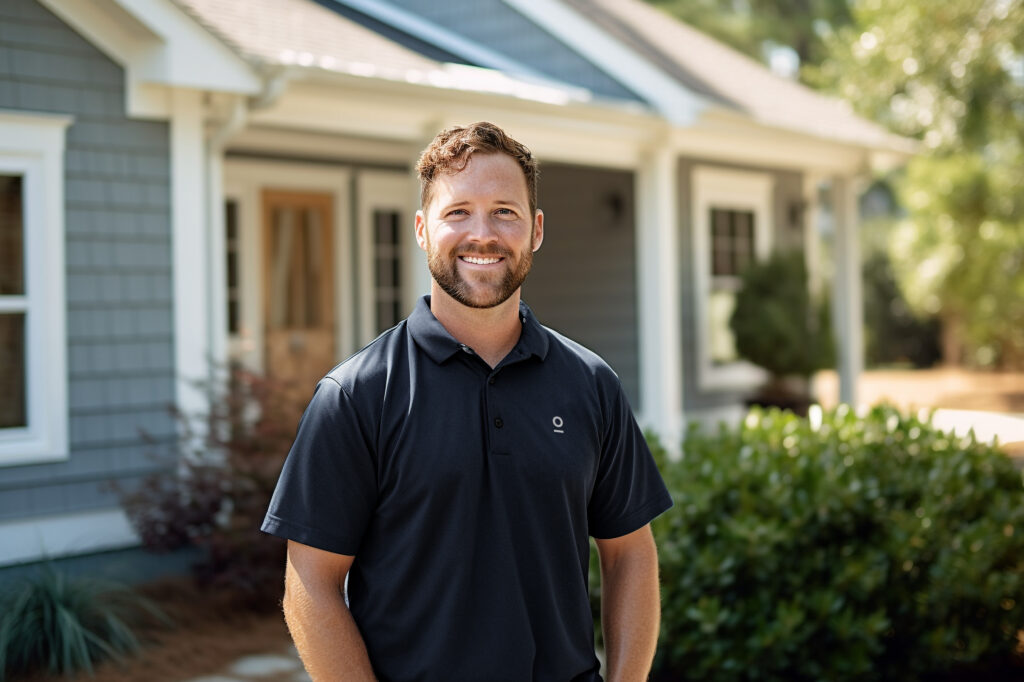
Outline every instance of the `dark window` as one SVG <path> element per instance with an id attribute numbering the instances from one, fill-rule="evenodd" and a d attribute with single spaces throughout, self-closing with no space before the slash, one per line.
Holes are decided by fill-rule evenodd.
<path id="1" fill-rule="evenodd" d="M 21 296 L 25 294 L 24 275 L 24 246 L 22 196 L 22 177 L 18 175 L 0 175 L 0 296 Z"/>
<path id="2" fill-rule="evenodd" d="M 234 200 L 227 200 L 225 204 L 225 234 L 226 268 L 227 325 L 229 334 L 238 334 L 240 326 L 239 318 L 240 314 L 240 289 L 239 260 L 240 256 L 238 214 L 238 202 Z"/>
<path id="3" fill-rule="evenodd" d="M 400 321 L 402 315 L 401 302 L 401 288 L 402 282 L 401 265 L 400 215 L 398 211 L 376 210 L 373 215 L 374 249 L 374 266 L 376 327 L 378 333 L 392 327 Z"/>
<path id="4" fill-rule="evenodd" d="M 712 208 L 711 213 L 712 276 L 737 276 L 754 260 L 754 212 Z"/>
<path id="5" fill-rule="evenodd" d="M 27 427 L 26 354 L 26 331 L 27 303 L 25 287 L 23 199 L 23 178 L 19 175 L 0 175 L 0 428 Z"/>

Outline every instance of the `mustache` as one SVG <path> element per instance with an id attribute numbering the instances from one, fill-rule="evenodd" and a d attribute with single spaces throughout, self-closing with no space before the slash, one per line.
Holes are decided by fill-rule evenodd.
<path id="1" fill-rule="evenodd" d="M 451 250 L 452 257 L 456 254 L 492 257 L 496 256 L 508 259 L 513 255 L 511 250 L 498 244 L 490 245 L 469 244 L 462 246 L 457 246 Z"/>

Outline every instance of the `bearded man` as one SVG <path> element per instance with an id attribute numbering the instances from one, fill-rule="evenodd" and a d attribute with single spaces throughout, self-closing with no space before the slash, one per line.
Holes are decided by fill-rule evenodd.
<path id="1" fill-rule="evenodd" d="M 521 288 L 544 237 L 544 215 L 537 207 L 537 165 L 529 150 L 490 122 L 442 130 L 420 157 L 421 209 L 416 214 L 415 233 L 432 275 L 431 291 L 408 318 L 332 370 L 321 381 L 303 417 L 262 528 L 288 541 L 284 605 L 286 620 L 306 668 L 314 680 L 602 681 L 588 596 L 589 537 L 595 537 L 602 570 L 602 619 L 609 680 L 645 680 L 654 655 L 660 619 L 656 550 L 648 522 L 672 505 L 616 375 L 596 354 L 539 324 L 521 298 Z"/>

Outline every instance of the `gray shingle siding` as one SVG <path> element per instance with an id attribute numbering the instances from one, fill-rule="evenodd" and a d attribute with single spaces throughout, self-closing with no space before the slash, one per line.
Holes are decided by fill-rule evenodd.
<path id="1" fill-rule="evenodd" d="M 599 95 L 611 98 L 642 101 L 635 93 L 501 0 L 452 0 L 444 2 L 433 0 L 391 0 L 392 4 L 402 7 L 444 28 L 454 31 L 552 78 L 586 88 Z"/>
<path id="2" fill-rule="evenodd" d="M 113 478 L 126 484 L 157 466 L 149 455 L 174 440 L 176 426 L 168 409 L 174 393 L 170 211 L 169 127 L 166 123 L 127 119 L 124 112 L 124 70 L 34 0 L 3 0 L 0 4 L 0 109 L 71 114 L 75 122 L 67 129 L 65 167 L 65 258 L 67 325 L 70 459 L 63 462 L 3 468 L 0 478 L 0 521 L 44 514 L 70 513 L 116 505 L 118 496 L 108 483 Z"/>
<path id="3" fill-rule="evenodd" d="M 545 213 L 545 236 L 524 289 L 523 297 L 544 324 L 566 335 L 601 355 L 618 374 L 634 409 L 639 409 L 639 352 L 636 274 L 634 180 L 632 172 L 542 163 L 538 202 Z"/>
<path id="4" fill-rule="evenodd" d="M 773 203 L 774 220 L 773 249 L 803 248 L 802 229 L 791 229 L 789 225 L 789 205 L 802 199 L 802 176 L 797 172 L 766 168 L 726 164 L 716 161 L 681 158 L 678 167 L 678 208 L 680 221 L 679 251 L 682 270 L 680 278 L 682 309 L 683 378 L 684 413 L 733 406 L 741 403 L 747 396 L 742 392 L 722 390 L 708 391 L 699 389 L 697 381 L 698 344 L 695 296 L 696 292 L 694 265 L 692 221 L 692 171 L 696 165 L 767 173 L 772 175 L 774 188 Z"/>

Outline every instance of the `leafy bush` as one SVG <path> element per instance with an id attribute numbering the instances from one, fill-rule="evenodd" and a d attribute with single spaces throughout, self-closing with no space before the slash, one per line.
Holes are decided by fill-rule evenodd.
<path id="1" fill-rule="evenodd" d="M 878 252 L 867 258 L 863 266 L 865 325 L 865 355 L 868 366 L 890 365 L 897 363 L 910 364 L 916 368 L 931 367 L 941 359 L 940 339 L 941 331 L 938 319 L 934 317 L 917 317 L 898 286 L 890 259 L 884 252 Z"/>
<path id="2" fill-rule="evenodd" d="M 835 355 L 828 308 L 824 300 L 819 303 L 813 300 L 809 291 L 808 278 L 802 252 L 774 253 L 768 260 L 750 265 L 743 271 L 730 326 L 735 338 L 737 352 L 743 357 L 768 371 L 777 385 L 786 375 L 807 378 L 817 371 L 833 365 Z"/>
<path id="3" fill-rule="evenodd" d="M 653 523 L 660 554 L 663 601 L 661 641 L 655 665 L 656 679 L 732 680 L 919 680 L 928 674 L 966 671 L 959 679 L 978 679 L 968 672 L 983 665 L 1012 666 L 1018 633 L 1024 628 L 1024 488 L 1021 476 L 1006 456 L 990 446 L 939 431 L 925 421 L 881 406 L 860 417 L 845 407 L 804 420 L 785 412 L 753 410 L 741 426 L 710 433 L 693 426 L 686 437 L 682 459 L 670 462 L 657 442 L 652 442 L 676 505 Z"/>
<path id="4" fill-rule="evenodd" d="M 146 548 L 159 553 L 191 545 L 205 549 L 205 558 L 194 567 L 201 585 L 236 593 L 241 604 L 256 608 L 271 608 L 277 603 L 282 588 L 285 542 L 258 531 L 294 435 L 302 404 L 291 387 L 236 367 L 232 368 L 221 389 L 211 389 L 209 413 L 183 418 L 185 453 L 174 452 L 168 470 L 145 478 L 139 487 L 122 498 L 123 506 Z"/>
<path id="5" fill-rule="evenodd" d="M 87 578 L 69 578 L 49 567 L 45 567 L 32 577 L 6 584 L 0 596 L 0 682 L 11 676 L 43 669 L 52 674 L 69 674 L 79 671 L 92 673 L 94 664 L 105 659 L 119 659 L 139 649 L 139 641 L 132 628 L 149 620 L 167 621 L 156 607 L 125 586 Z"/>

